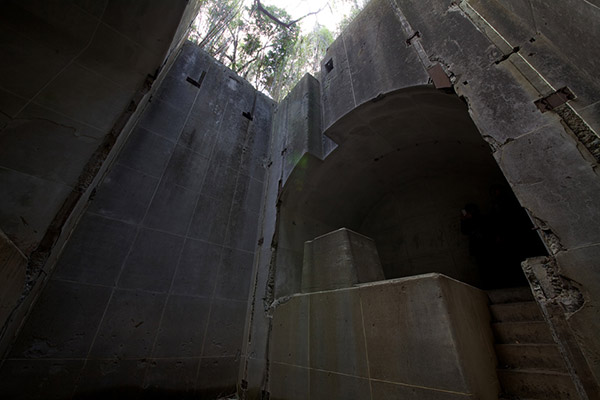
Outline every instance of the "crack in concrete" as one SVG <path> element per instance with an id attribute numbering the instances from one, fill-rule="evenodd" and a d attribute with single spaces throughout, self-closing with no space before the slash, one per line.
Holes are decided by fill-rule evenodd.
<path id="1" fill-rule="evenodd" d="M 267 283 L 265 292 L 265 296 L 263 299 L 264 311 L 268 313 L 269 308 L 275 297 L 275 286 L 276 264 L 278 243 L 277 239 L 279 231 L 279 224 L 281 199 L 279 198 L 282 188 L 282 181 L 283 177 L 281 176 L 278 182 L 278 199 L 276 205 L 275 227 L 270 246 L 271 254 L 269 265 Z M 283 176 L 283 167 L 281 173 Z"/>
<path id="2" fill-rule="evenodd" d="M 568 103 L 566 103 L 552 110 L 560 116 L 561 120 L 564 124 L 563 127 L 570 130 L 577 139 L 585 148 L 590 154 L 596 162 L 600 162 L 600 138 L 596 132 L 590 127 L 580 115 L 576 113 Z M 582 154 L 584 158 L 588 157 Z"/>
<path id="3" fill-rule="evenodd" d="M 559 236 L 555 234 L 547 222 L 538 217 L 534 215 L 532 211 L 526 208 L 527 213 L 529 214 L 542 238 L 545 245 L 550 254 L 555 255 L 559 252 L 565 250 L 565 248 L 562 244 Z"/>
<path id="4" fill-rule="evenodd" d="M 497 152 L 506 142 L 505 143 L 501 143 L 491 136 L 486 134 L 481 134 L 482 138 L 488 143 L 493 153 Z"/>
<path id="5" fill-rule="evenodd" d="M 73 131 L 73 132 L 77 132 L 77 128 L 72 126 L 61 123 L 58 122 L 47 118 L 39 117 L 28 117 L 26 118 L 12 118 L 13 123 L 14 122 L 21 121 L 43 121 L 48 122 L 56 126 L 62 127 Z"/>
<path id="6" fill-rule="evenodd" d="M 537 257 L 525 260 L 521 265 L 529 283 L 536 301 L 539 305 L 547 325 L 563 359 L 578 393 L 582 400 L 588 400 L 587 392 L 582 381 L 579 377 L 579 373 L 587 374 L 592 371 L 583 371 L 588 367 L 578 346 L 573 339 L 573 334 L 568 326 L 568 319 L 584 307 L 585 300 L 580 290 L 569 282 L 572 282 L 560 273 L 555 257 Z"/>
<path id="7" fill-rule="evenodd" d="M 267 312 L 267 317 L 272 318 L 274 313 L 278 307 L 288 302 L 294 297 L 296 296 L 293 295 L 288 295 L 276 299 L 271 303 Z"/>

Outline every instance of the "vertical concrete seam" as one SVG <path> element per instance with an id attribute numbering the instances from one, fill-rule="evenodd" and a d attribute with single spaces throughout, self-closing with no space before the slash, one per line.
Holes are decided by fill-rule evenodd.
<path id="1" fill-rule="evenodd" d="M 68 68 L 89 48 L 93 41 L 102 22 L 105 13 L 108 6 L 108 2 L 105 2 L 101 15 L 97 18 L 97 22 L 93 32 L 88 42 L 78 53 L 74 55 L 72 59 L 43 86 L 23 105 L 15 115 L 15 118 L 19 116 L 22 111 L 27 107 L 52 83 Z"/>
<path id="2" fill-rule="evenodd" d="M 246 349 L 244 356 L 244 364 L 241 379 L 246 381 L 248 380 L 249 350 L 252 343 L 252 329 L 254 322 L 254 318 L 256 307 L 256 297 L 258 289 L 258 283 L 260 272 L 261 264 L 265 250 L 264 236 L 267 210 L 268 205 L 266 200 L 268 196 L 269 189 L 271 185 L 271 168 L 266 171 L 263 181 L 263 185 L 261 205 L 261 210 L 259 216 L 259 223 L 258 237 L 263 239 L 262 243 L 257 246 L 254 258 L 254 264 L 251 289 L 249 294 L 246 321 L 246 325 L 243 338 Z M 272 154 L 273 140 L 273 113 L 271 116 L 271 124 L 268 131 L 269 135 L 269 144 L 268 148 L 269 154 Z M 246 399 L 246 391 L 242 390 L 242 400 Z M 257 99 L 258 94 L 255 92 L 255 104 Z"/>
<path id="3" fill-rule="evenodd" d="M 151 200 L 146 209 L 144 216 L 140 222 L 136 227 L 136 232 L 125 257 L 124 257 L 120 267 L 119 272 L 116 277 L 107 302 L 102 315 L 100 319 L 84 360 L 83 364 L 75 381 L 72 394 L 73 396 L 75 394 L 80 382 L 84 370 L 86 366 L 104 321 L 115 292 L 126 262 L 130 255 L 137 238 L 139 237 L 140 227 L 148 211 L 151 204 Z M 17 114 L 18 115 L 36 98 L 40 95 L 40 93 L 54 81 L 70 66 L 74 63 L 77 58 L 90 46 L 93 41 L 100 26 L 108 4 L 105 4 L 102 12 L 98 20 L 98 22 L 90 39 L 86 46 L 45 85 L 29 100 Z M 112 161 L 113 165 L 117 163 L 118 154 Z M 160 181 L 152 196 L 153 198 L 160 183 Z M 109 173 L 107 169 L 106 174 Z M 145 370 L 144 375 L 145 377 L 146 372 Z"/>
<path id="4" fill-rule="evenodd" d="M 448 290 L 446 285 L 444 285 L 443 280 L 449 279 L 440 275 L 435 278 L 434 282 L 438 283 L 438 287 L 440 292 L 442 306 L 444 309 L 444 317 L 449 329 L 451 339 L 457 348 L 458 352 L 462 354 L 462 342 L 458 340 L 459 335 L 455 326 L 451 321 L 450 316 L 453 315 L 449 302 Z M 477 395 L 477 393 L 470 393 L 473 389 L 471 386 L 472 382 L 470 377 L 465 376 L 465 369 L 462 361 L 456 354 L 454 358 L 457 365 L 462 380 L 462 384 L 469 394 L 473 395 Z"/>
<path id="5" fill-rule="evenodd" d="M 388 1 L 404 32 L 407 37 L 412 37 L 415 33 L 415 31 L 410 24 L 398 5 L 394 0 L 388 0 Z M 414 36 L 410 41 L 411 47 L 413 47 L 421 63 L 425 69 L 430 68 L 433 64 L 429 58 L 418 36 Z"/>
<path id="6" fill-rule="evenodd" d="M 270 357 L 271 351 L 271 338 L 273 323 L 272 312 L 275 311 L 271 307 L 275 300 L 276 268 L 278 245 L 280 213 L 280 197 L 283 186 L 283 182 L 285 171 L 285 154 L 281 155 L 277 150 L 274 155 L 281 157 L 281 169 L 279 173 L 279 177 L 277 191 L 277 198 L 275 218 L 275 225 L 271 242 L 271 254 L 264 300 L 265 304 L 265 311 L 268 321 L 268 325 L 266 341 L 265 358 L 265 369 L 263 377 L 263 390 L 269 390 L 271 367 L 271 361 Z M 289 107 L 285 102 L 285 113 L 283 113 L 283 127 L 288 128 Z M 288 132 L 286 128 L 284 142 L 285 144 L 289 138 Z"/>
<path id="7" fill-rule="evenodd" d="M 459 7 L 476 27 L 478 25 L 474 19 L 475 18 L 479 20 L 492 31 L 510 48 L 514 48 L 514 46 L 488 21 L 474 8 L 466 0 L 462 0 L 459 4 Z M 538 92 L 543 93 L 549 89 L 554 91 L 555 89 L 545 78 L 542 74 L 538 71 L 518 52 L 514 53 L 521 58 L 524 63 L 536 73 L 539 77 L 549 88 L 539 88 L 532 82 L 530 82 Z M 495 41 L 484 32 L 481 32 L 493 43 Z M 468 9 L 464 9 L 466 5 Z"/>
<path id="8" fill-rule="evenodd" d="M 370 399 L 373 400 L 372 382 L 370 372 L 370 364 L 369 359 L 367 342 L 366 335 L 365 321 L 364 316 L 362 297 L 361 294 L 362 290 L 359 289 L 358 292 L 359 301 L 361 313 L 361 319 L 363 335 L 364 342 L 365 348 L 365 352 L 367 367 L 367 373 L 369 385 L 370 393 Z"/>
<path id="9" fill-rule="evenodd" d="M 180 250 L 178 255 L 176 264 L 166 297 L 162 309 L 158 324 L 158 329 L 153 341 L 153 343 L 150 352 L 150 357 L 148 358 L 153 358 L 160 331 L 162 325 L 168 302 L 169 298 L 171 295 L 172 289 L 178 269 L 185 246 L 187 238 L 183 242 Z M 148 366 L 144 372 L 144 376 L 143 385 L 144 385 L 146 381 L 148 373 Z"/>
<path id="10" fill-rule="evenodd" d="M 75 394 L 78 387 L 84 370 L 86 366 L 92 350 L 99 333 L 101 327 L 114 294 L 116 286 L 112 288 L 112 289 L 102 315 L 99 322 L 90 345 L 87 353 L 83 361 L 83 364 L 75 381 L 75 386 L 74 384 L 72 395 Z"/>
<path id="11" fill-rule="evenodd" d="M 12 119 L 16 119 L 41 93 L 46 88 L 53 82 L 71 65 L 87 50 L 92 43 L 100 26 L 108 4 L 106 3 L 102 9 L 101 15 L 97 18 L 97 22 L 93 32 L 89 40 L 85 46 L 58 72 L 44 85 L 15 113 Z M 34 297 L 32 300 L 28 310 L 16 331 L 19 332 L 37 300 L 38 300 L 42 292 L 46 282 L 44 280 L 48 279 L 47 274 L 46 277 L 42 279 L 42 287 Z M 21 306 L 22 302 L 20 302 L 15 307 L 9 316 L 4 326 L 0 327 L 0 339 L 4 339 L 4 334 L 8 327 L 10 319 L 17 308 Z M 72 394 L 74 394 L 81 375 L 87 361 L 87 357 L 75 380 L 75 385 Z M 39 277 L 39 275 L 31 285 L 35 285 Z M 39 274 L 47 272 L 42 269 Z M 25 258 L 28 260 L 31 258 L 27 257 Z"/>
<path id="12" fill-rule="evenodd" d="M 308 387 L 308 399 L 310 399 L 311 391 L 311 381 L 310 377 L 311 359 L 310 355 L 311 349 L 310 337 L 311 333 L 311 326 L 310 322 L 311 318 L 310 319 L 311 313 L 311 296 L 306 296 L 307 302 L 307 340 L 307 365 L 309 369 L 308 372 L 308 377 L 307 381 Z"/>
<path id="13" fill-rule="evenodd" d="M 137 227 L 136 237 L 132 243 L 130 250 L 121 268 L 115 284 L 115 288 L 119 281 L 123 271 L 124 265 L 130 254 L 134 244 L 137 240 L 141 231 L 144 227 L 144 223 L 147 217 L 151 207 L 164 179 L 167 169 L 175 153 L 176 144 L 161 175 L 157 185 L 152 195 L 145 212 L 140 222 Z M 163 303 L 159 320 L 158 326 L 153 338 L 151 350 L 148 358 L 152 358 L 158 337 L 159 332 L 167 306 L 168 300 L 172 287 L 179 262 L 185 246 L 185 238 L 178 255 L 176 268 L 175 269 L 167 292 Z M 175 143 L 177 143 L 185 127 L 193 109 L 193 107 L 199 95 L 200 91 L 199 89 L 196 94 L 180 130 Z M 142 386 L 145 387 L 147 380 L 150 366 L 149 362 L 145 369 Z"/>
<path id="14" fill-rule="evenodd" d="M 200 368 L 204 354 L 209 325 L 212 314 L 214 300 L 214 296 L 218 282 L 218 277 L 223 256 L 223 246 L 221 243 L 221 252 L 219 259 L 215 282 L 212 290 L 209 304 L 209 308 L 206 321 L 206 325 L 204 330 L 200 354 L 200 359 L 198 364 L 194 382 L 197 382 L 200 372 Z M 225 104 L 217 130 L 218 134 L 209 153 L 208 162 L 210 165 L 214 158 L 214 154 L 218 138 L 221 133 L 221 127 L 230 102 L 228 100 Z M 188 224 L 186 232 L 186 236 L 188 236 L 193 222 L 193 216 Z M 202 188 L 206 179 L 208 172 L 208 168 L 202 180 L 199 193 L 201 193 Z M 194 207 L 194 212 L 196 211 L 201 194 L 199 194 Z M 190 110 L 190 114 L 194 106 L 197 99 L 198 93 Z M 208 73 L 214 65 L 214 63 L 209 66 L 206 76 Z M 229 226 L 229 221 L 230 215 L 228 215 L 228 224 Z M 221 92 L 223 87 L 221 84 Z M 237 184 L 237 177 L 236 179 L 236 186 Z M 238 172 L 238 178 L 239 176 L 239 170 Z"/>
<path id="15" fill-rule="evenodd" d="M 231 221 L 231 217 L 235 202 L 235 195 L 237 192 L 239 184 L 241 172 L 241 165 L 237 172 L 236 182 L 234 188 L 234 196 L 231 201 L 226 229 L 225 237 L 227 238 L 230 231 Z M 221 264 L 224 257 L 221 255 L 211 298 L 211 310 L 212 308 L 212 298 L 215 298 L 217 285 L 218 285 L 219 277 L 221 270 Z M 253 121 L 249 120 L 244 137 L 243 150 L 247 149 L 251 129 L 253 125 Z M 254 117 L 255 111 L 258 92 L 254 88 L 254 95 L 252 107 L 250 114 Z M 256 245 L 255 243 L 254 251 L 252 251 L 253 259 L 256 260 L 257 256 Z M 248 313 L 248 305 L 246 300 L 246 313 Z M 248 320 L 246 315 L 244 318 L 244 323 Z M 243 368 L 247 369 L 247 361 L 246 362 Z M 202 352 L 204 352 L 204 342 L 203 340 Z M 243 156 L 243 152 L 240 156 L 240 163 Z M 211 151 L 211 160 L 212 158 L 212 154 L 214 147 Z M 244 345 L 242 341 L 242 350 Z M 198 379 L 198 373 L 196 379 Z M 215 145 L 216 147 L 216 140 Z M 208 326 L 208 319 L 207 326 Z"/>
<path id="16" fill-rule="evenodd" d="M 540 33 L 539 32 L 535 15 L 533 8 L 533 4 L 532 4 L 531 0 L 527 0 L 527 1 L 531 15 L 532 20 L 534 25 L 534 29 L 536 33 Z M 588 2 L 585 0 L 584 0 L 584 1 Z"/>
<path id="17" fill-rule="evenodd" d="M 345 41 L 343 31 L 341 35 L 341 37 L 344 47 L 345 54 L 346 58 L 346 63 L 348 67 L 348 71 L 350 78 L 350 80 L 349 78 L 353 99 L 355 108 L 357 106 L 357 104 L 354 87 L 353 84 L 353 79 L 348 56 L 348 53 Z"/>
<path id="18" fill-rule="evenodd" d="M 585 386 L 579 374 L 586 371 L 578 371 L 574 362 L 573 353 L 566 339 L 555 324 L 555 313 L 548 308 L 557 305 L 561 311 L 565 312 L 563 306 L 545 294 L 539 278 L 533 267 L 535 258 L 526 260 L 521 264 L 533 295 L 534 299 L 542 313 L 545 325 L 547 326 L 554 341 L 563 360 L 569 375 L 581 400 L 590 400 Z M 546 265 L 542 265 L 546 271 L 554 269 L 558 266 L 555 256 L 547 256 L 541 264 L 549 264 L 550 268 Z M 559 314 L 557 317 L 564 320 L 568 324 L 566 317 Z M 578 351 L 582 350 L 576 346 Z"/>
<path id="19" fill-rule="evenodd" d="M 18 252 L 26 263 L 29 259 L 13 241 L 0 229 L 0 238 L 1 240 L 5 240 L 10 246 L 12 248 Z"/>
<path id="20" fill-rule="evenodd" d="M 229 104 L 229 101 L 227 101 L 223 110 L 221 117 L 217 125 L 217 132 L 220 133 L 221 131 L 221 126 Z M 215 149 L 218 137 L 217 137 L 214 142 L 209 152 L 208 158 L 208 165 L 210 166 L 212 159 L 213 161 L 214 149 Z M 201 194 L 208 172 L 208 167 L 202 178 L 200 186 L 199 194 Z M 189 222 L 186 231 L 185 236 L 188 237 L 189 235 L 189 231 L 191 228 L 193 220 L 193 216 Z M 199 202 L 200 196 L 199 195 L 194 206 L 194 213 L 197 208 Z M 190 113 L 194 107 L 197 97 L 196 97 L 190 109 Z M 207 70 L 207 75 L 213 66 L 211 64 Z M 187 118 L 186 121 L 187 124 Z"/>
<path id="21" fill-rule="evenodd" d="M 277 230 L 275 225 L 274 233 L 270 243 L 267 244 L 264 240 L 266 217 L 268 208 L 274 205 L 267 203 L 268 193 L 272 188 L 274 181 L 275 173 L 274 168 L 268 167 L 264 181 L 262 212 L 261 226 L 260 230 L 263 243 L 258 249 L 258 253 L 256 257 L 256 267 L 254 273 L 254 289 L 252 294 L 250 310 L 251 314 L 248 319 L 248 331 L 245 336 L 248 346 L 251 346 L 253 340 L 252 331 L 254 324 L 254 317 L 257 311 L 257 294 L 259 289 L 258 284 L 262 260 L 267 258 L 267 276 L 264 301 L 266 301 L 270 276 L 274 253 L 272 248 L 276 235 Z M 275 125 L 276 114 L 278 114 L 279 106 L 283 103 L 279 103 L 276 110 L 273 111 L 271 122 L 268 153 L 270 158 L 279 153 L 282 149 L 275 149 L 276 144 Z M 264 390 L 267 380 L 269 358 L 268 354 L 264 354 L 265 368 L 261 385 Z M 246 357 L 242 378 L 247 380 L 249 359 L 248 354 Z M 246 392 L 242 391 L 242 399 L 246 399 Z M 262 313 L 267 311 L 258 311 Z M 267 353 L 268 351 L 268 342 L 267 344 Z M 281 178 L 281 171 L 279 175 Z"/>
<path id="22" fill-rule="evenodd" d="M 499 39 L 511 48 L 513 48 L 512 44 L 488 21 L 465 0 L 461 0 L 459 7 L 476 27 L 478 25 L 475 19 L 477 19 L 497 35 Z M 542 80 L 547 87 L 541 87 L 527 78 L 527 76 L 524 72 L 520 70 L 518 65 L 513 62 L 511 62 L 517 70 L 532 86 L 539 94 L 543 95 L 556 91 L 555 87 L 522 55 L 518 51 L 514 54 L 534 73 Z M 569 112 L 576 116 L 586 128 L 597 137 L 600 137 L 600 136 L 569 103 L 565 103 L 563 107 L 567 108 Z M 568 124 L 566 125 L 570 125 L 561 114 L 557 112 L 560 118 Z M 484 31 L 484 33 L 493 44 L 494 40 Z M 578 138 L 587 149 L 589 147 Z M 589 148 L 588 150 L 593 154 L 593 153 Z"/>

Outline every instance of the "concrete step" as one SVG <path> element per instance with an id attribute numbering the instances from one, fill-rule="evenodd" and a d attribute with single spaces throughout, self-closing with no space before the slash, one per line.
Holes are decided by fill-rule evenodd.
<path id="1" fill-rule="evenodd" d="M 579 399 L 576 389 L 569 374 L 551 371 L 535 370 L 521 370 L 497 369 L 498 377 L 504 393 L 507 394 L 513 395 L 519 398 L 554 400 Z"/>
<path id="2" fill-rule="evenodd" d="M 497 344 L 555 344 L 549 329 L 545 322 L 536 322 L 502 322 L 492 323 L 492 327 Z"/>
<path id="3" fill-rule="evenodd" d="M 543 316 L 537 303 L 533 301 L 521 302 L 510 303 L 494 304 L 490 305 L 490 309 L 492 316 L 495 321 L 505 322 L 506 321 L 510 322 L 519 321 L 543 321 Z"/>
<path id="4" fill-rule="evenodd" d="M 533 369 L 554 371 L 561 372 L 567 372 L 564 361 L 556 345 L 552 344 L 497 344 L 495 347 L 498 360 L 498 364 L 500 368 L 517 369 Z"/>
<path id="5" fill-rule="evenodd" d="M 491 304 L 498 304 L 516 302 L 521 302 L 534 301 L 534 300 L 530 287 L 517 287 L 515 288 L 510 288 L 491 290 L 486 291 L 487 294 L 490 300 Z"/>

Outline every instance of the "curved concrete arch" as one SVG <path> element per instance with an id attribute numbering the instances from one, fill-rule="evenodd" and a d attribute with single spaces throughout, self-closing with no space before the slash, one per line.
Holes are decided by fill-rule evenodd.
<path id="1" fill-rule="evenodd" d="M 284 186 L 281 197 L 277 269 L 278 281 L 278 296 L 298 292 L 304 242 L 343 226 L 373 238 L 376 242 L 387 279 L 433 272 L 440 272 L 472 284 L 479 283 L 477 267 L 469 253 L 468 238 L 460 233 L 460 210 L 467 203 L 477 203 L 485 213 L 491 204 L 489 190 L 492 185 L 507 185 L 489 149 L 474 125 L 463 102 L 455 95 L 437 90 L 430 86 L 418 86 L 394 91 L 357 107 L 343 116 L 324 133 L 339 144 L 323 161 L 307 153 L 298 163 Z"/>

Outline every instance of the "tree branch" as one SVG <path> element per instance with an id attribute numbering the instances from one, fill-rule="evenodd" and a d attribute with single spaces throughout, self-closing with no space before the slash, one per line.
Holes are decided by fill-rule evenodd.
<path id="1" fill-rule="evenodd" d="M 283 22 L 265 8 L 261 4 L 260 0 L 254 0 L 258 11 L 262 12 L 266 16 L 279 25 L 287 29 L 288 29 L 306 17 L 320 13 L 328 4 L 327 3 L 317 11 L 311 12 L 295 20 L 291 21 L 287 23 Z"/>

